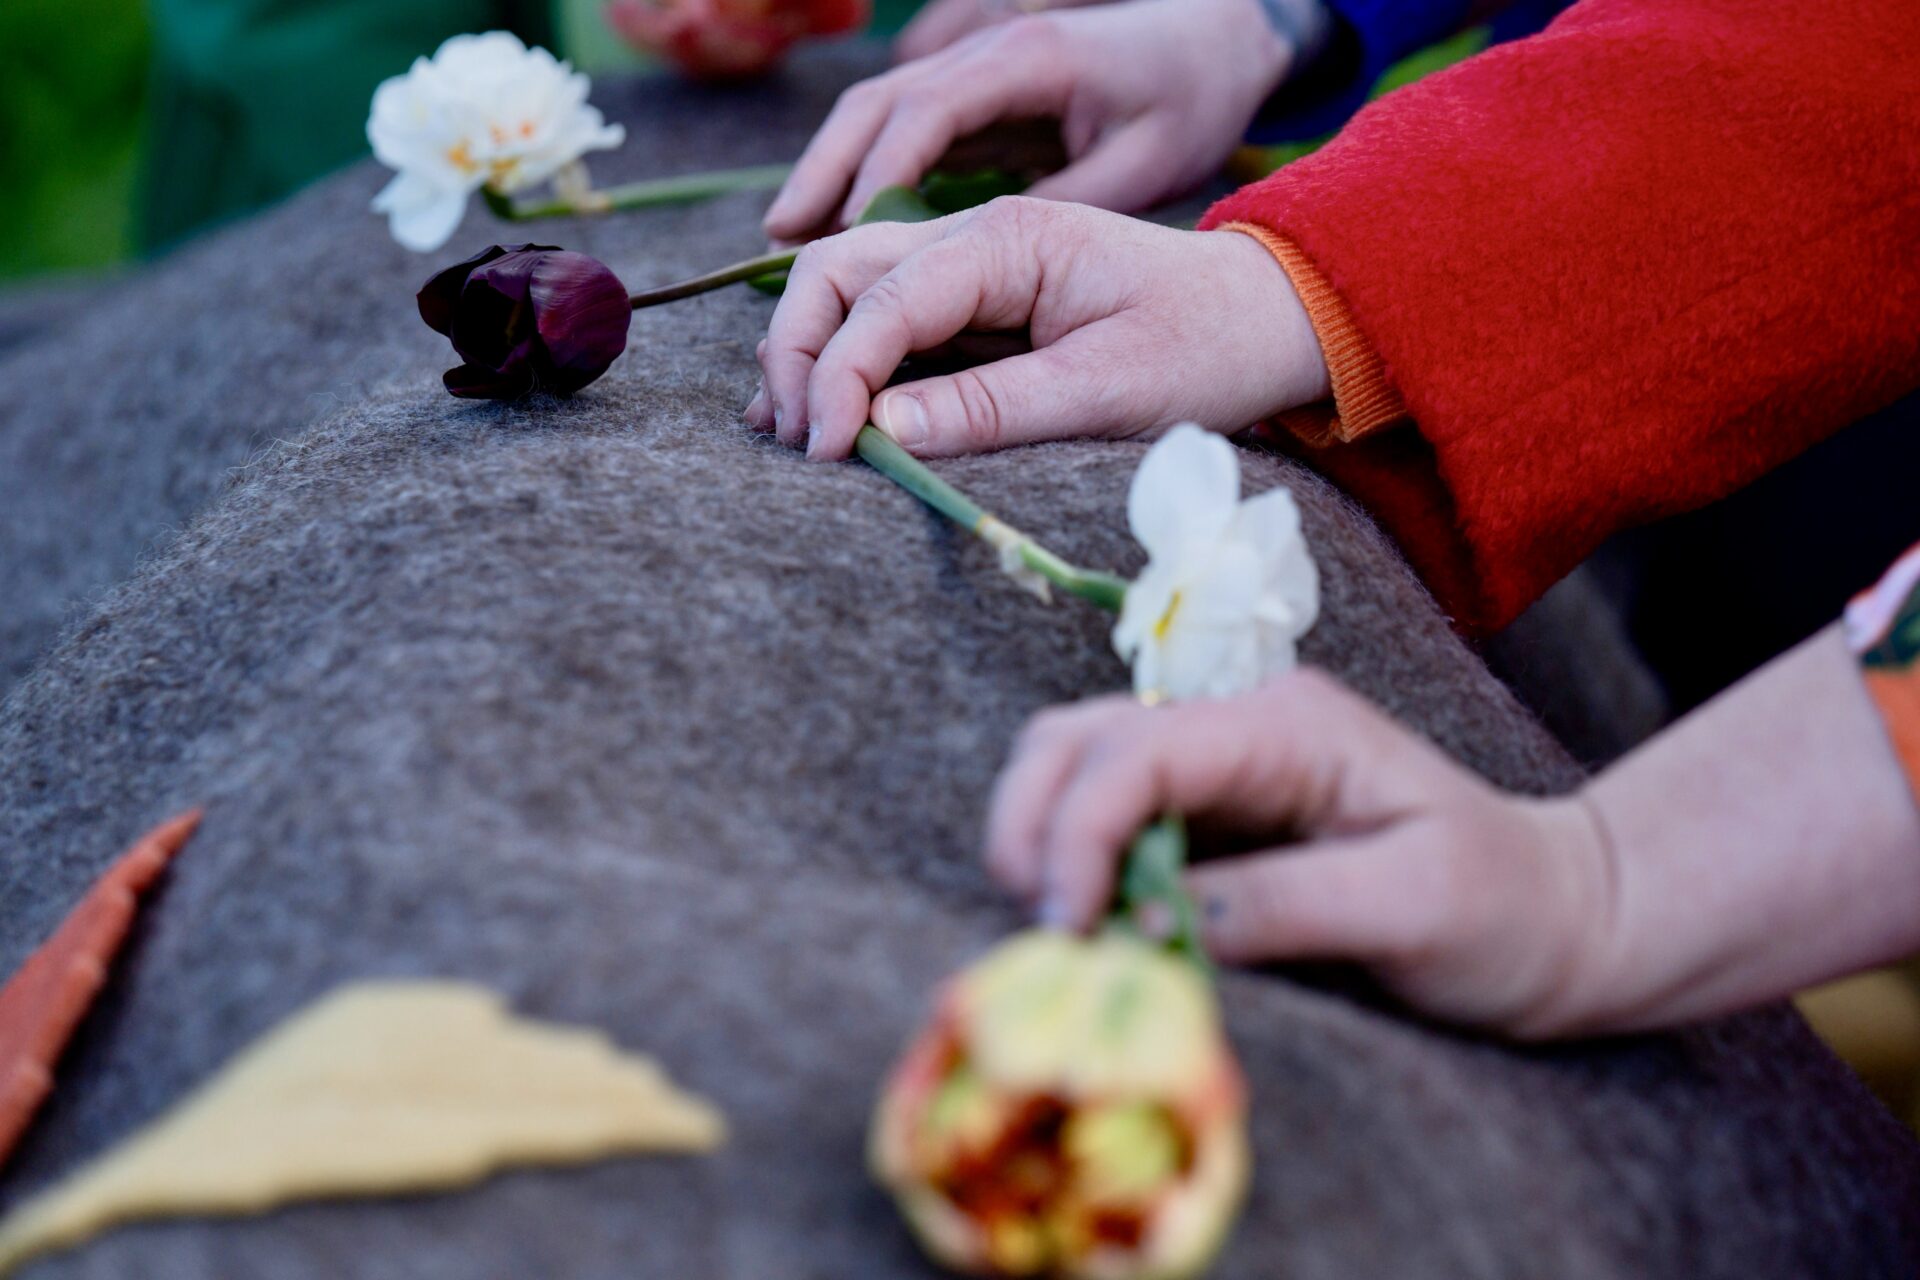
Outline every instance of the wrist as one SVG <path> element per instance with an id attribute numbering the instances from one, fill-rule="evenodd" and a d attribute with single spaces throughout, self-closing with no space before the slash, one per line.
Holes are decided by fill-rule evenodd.
<path id="1" fill-rule="evenodd" d="M 1538 970 L 1547 980 L 1508 1029 L 1521 1039 L 1544 1039 L 1611 1030 L 1626 977 L 1621 971 L 1625 866 L 1605 812 L 1586 790 L 1554 799 L 1526 801 L 1538 838 L 1537 848 L 1550 860 L 1551 884 L 1558 887 L 1539 904 L 1545 955 Z"/>
<path id="2" fill-rule="evenodd" d="M 1245 349 L 1241 359 L 1249 370 L 1245 425 L 1303 405 L 1325 400 L 1331 395 L 1331 376 L 1317 329 L 1291 277 L 1261 241 L 1239 230 L 1199 233 L 1213 240 L 1230 259 L 1226 270 L 1245 300 L 1225 312 Z"/>

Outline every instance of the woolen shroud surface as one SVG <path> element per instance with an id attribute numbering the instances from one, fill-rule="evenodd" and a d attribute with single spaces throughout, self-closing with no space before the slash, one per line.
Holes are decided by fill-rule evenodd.
<path id="1" fill-rule="evenodd" d="M 102 510 L 98 540 L 39 559 L 35 627 L 47 626 L 59 584 L 86 585 L 153 536 L 154 513 L 200 511 L 126 581 L 102 594 L 0 704 L 0 969 L 18 963 L 125 842 L 160 816 L 204 801 L 206 823 L 155 895 L 122 970 L 63 1067 L 61 1088 L 0 1183 L 3 1204 L 42 1188 L 167 1107 L 244 1044 L 337 983 L 374 975 L 439 975 L 487 982 L 527 1014 L 602 1026 L 726 1108 L 735 1136 L 719 1156 L 514 1174 L 447 1198 L 302 1206 L 254 1220 L 131 1227 L 31 1272 L 35 1277 L 884 1277 L 928 1274 L 860 1158 L 871 1093 L 939 978 L 1018 922 L 976 865 L 981 804 L 1011 734 L 1040 705 L 1125 684 L 1094 611 L 1020 596 L 978 548 L 870 470 L 810 465 L 739 426 L 768 302 L 742 290 L 637 317 L 630 355 L 571 403 L 466 404 L 438 390 L 445 357 L 410 312 L 419 263 L 391 249 L 363 208 L 380 176 L 364 168 L 119 288 L 113 305 L 13 354 L 46 370 L 15 395 L 69 424 L 70 449 L 16 417 L 0 433 L 10 497 L 32 487 L 18 466 L 47 466 L 46 484 L 126 485 L 127 510 Z M 1255 1091 L 1256 1183 L 1219 1277 L 1898 1276 L 1920 1265 L 1920 1149 L 1791 1015 L 1778 1009 L 1673 1035 L 1524 1051 L 1432 1028 L 1290 977 L 1232 974 L 1222 995 Z M 1248 454 L 1248 488 L 1293 485 L 1325 577 L 1325 617 L 1303 649 L 1497 783 L 1545 792 L 1577 781 L 1574 765 L 1460 643 L 1387 542 L 1353 506 L 1297 465 Z M 1122 504 L 1141 446 L 1071 444 L 943 464 L 944 472 L 1075 559 L 1132 570 Z M 554 240 L 604 256 L 636 288 L 753 248 L 756 201 L 551 229 Z M 768 158 L 756 137 L 702 94 L 629 85 L 604 98 L 637 132 L 624 159 L 690 155 L 700 165 Z M 812 79 L 748 102 L 791 103 L 788 141 L 817 116 L 836 64 L 816 60 Z M 255 430 L 291 437 L 234 473 Z M 145 375 L 99 362 L 103 351 L 149 352 Z M 448 259 L 497 233 L 477 218 Z"/>

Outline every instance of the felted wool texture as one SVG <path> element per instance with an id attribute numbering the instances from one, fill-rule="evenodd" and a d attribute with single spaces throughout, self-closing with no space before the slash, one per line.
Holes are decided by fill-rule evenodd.
<path id="1" fill-rule="evenodd" d="M 938 979 L 1018 922 L 976 864 L 989 780 L 1023 717 L 1048 702 L 1125 687 L 1100 615 L 1071 601 L 1048 610 L 1014 591 L 979 547 L 861 466 L 814 467 L 738 426 L 770 303 L 741 289 L 636 316 L 632 352 L 574 401 L 501 406 L 453 402 L 437 385 L 451 354 L 416 321 L 408 294 L 423 271 L 363 209 L 381 175 L 363 168 L 116 288 L 138 304 L 99 310 L 8 358 L 19 398 L 0 431 L 0 524 L 43 532 L 34 564 L 0 563 L 43 636 L 71 608 L 66 637 L 0 702 L 0 969 L 16 965 L 124 843 L 162 814 L 208 801 L 208 821 L 154 896 L 126 961 L 62 1069 L 62 1086 L 0 1185 L 13 1204 L 164 1110 L 248 1041 L 343 980 L 436 974 L 488 982 L 526 1014 L 599 1024 L 729 1110 L 733 1145 L 710 1161 L 624 1161 L 584 1171 L 516 1174 L 446 1199 L 298 1207 L 255 1221 L 134 1227 L 31 1272 L 37 1276 L 629 1275 L 886 1277 L 928 1274 L 860 1163 L 866 1106 Z M 1915 1147 L 1789 1013 L 1772 1011 L 1680 1035 L 1528 1052 L 1446 1033 L 1298 978 L 1227 976 L 1223 998 L 1255 1089 L 1260 1169 L 1248 1215 L 1218 1275 L 1890 1275 L 1914 1269 Z M 1352 505 L 1294 464 L 1247 454 L 1248 488 L 1293 485 L 1325 577 L 1325 617 L 1303 650 L 1499 784 L 1538 792 L 1572 786 L 1578 770 L 1460 643 L 1389 545 Z M 940 464 L 1004 515 L 1085 562 L 1132 570 L 1123 496 L 1141 447 L 1083 443 Z M 791 155 L 741 127 L 741 103 L 827 104 L 832 55 L 763 94 L 613 84 L 600 96 L 634 135 L 609 177 Z M 758 197 L 687 210 L 521 229 L 471 221 L 445 260 L 491 238 L 554 241 L 599 254 L 637 288 L 757 249 Z M 802 136 L 812 119 L 765 118 L 766 136 Z"/>
<path id="2" fill-rule="evenodd" d="M 445 340 L 420 323 L 411 295 L 430 273 L 490 242 L 555 242 L 602 257 L 635 290 L 764 251 L 758 220 L 769 193 L 746 193 L 697 206 L 609 218 L 506 223 L 492 217 L 477 197 L 455 239 L 435 254 L 413 254 L 397 246 L 367 204 L 391 174 L 368 161 L 255 219 L 209 235 L 74 310 L 83 289 L 35 289 L 0 315 L 0 547 L 0 688 L 23 672 L 89 598 L 125 576 L 142 551 L 169 537 L 226 483 L 230 471 L 391 377 L 415 377 L 456 363 Z M 601 183 L 793 158 L 846 83 L 883 65 L 880 47 L 860 42 L 814 49 L 778 79 L 753 87 L 718 88 L 633 78 L 598 85 L 595 102 L 630 129 L 623 148 L 591 157 Z M 685 327 L 686 311 L 636 321 L 634 341 Z M 701 359 L 696 343 L 671 340 L 681 358 Z"/>
<path id="3" fill-rule="evenodd" d="M 1807 25 L 1790 8 L 1747 0 L 1584 0 L 1535 37 L 1503 45 L 1370 104 L 1328 147 L 1217 204 L 1205 222 L 1255 221 L 1296 241 L 1342 296 L 1409 408 L 1416 426 L 1314 456 L 1387 524 L 1443 604 L 1470 629 L 1495 631 L 1614 532 L 1722 497 L 1920 384 L 1920 106 L 1913 67 L 1920 54 L 1920 8 L 1905 0 L 1843 0 Z"/>
<path id="4" fill-rule="evenodd" d="M 634 289 L 660 284 L 763 249 L 756 223 L 768 195 L 752 192 L 698 206 L 600 218 L 503 224 L 475 201 L 459 234 L 437 255 L 400 250 L 366 205 L 388 174 L 370 162 L 323 183 L 279 209 L 210 236 L 136 275 L 0 293 L 0 493 L 0 692 L 100 593 L 127 573 L 141 552 L 159 547 L 260 454 L 297 439 L 315 422 L 391 379 L 426 384 L 456 360 L 444 340 L 420 323 L 410 295 L 432 270 L 492 241 L 557 243 L 601 256 Z M 844 85 L 884 64 L 884 51 L 871 43 L 812 46 L 776 81 L 724 90 L 665 80 L 602 80 L 595 101 L 629 130 L 626 146 L 591 161 L 602 182 L 793 157 Z M 1525 679 L 1541 662 L 1519 662 L 1517 685 L 1589 759 L 1588 732 L 1596 722 L 1603 745 L 1632 732 L 1607 726 L 1616 704 L 1607 691 L 1636 678 L 1637 660 L 1610 628 L 1556 625 L 1530 628 L 1518 654 L 1532 652 L 1575 679 L 1538 688 Z M 744 335 L 765 324 L 766 304 L 731 295 L 727 304 L 664 307 L 636 315 L 630 341 L 654 363 L 698 368 L 732 360 Z M 1164 213 L 1169 220 L 1194 217 L 1199 201 Z M 1600 708 L 1599 716 L 1561 714 L 1582 704 Z"/>
<path id="5" fill-rule="evenodd" d="M 599 1025 L 726 1109 L 734 1137 L 718 1156 L 519 1173 L 452 1197 L 300 1206 L 246 1222 L 195 1221 L 129 1228 L 33 1270 L 34 1279 L 517 1275 L 762 1277 L 931 1276 L 862 1164 L 863 1131 L 875 1088 L 941 978 L 1019 922 L 978 867 L 979 827 L 991 778 L 1024 716 L 1048 702 L 1125 686 L 1100 613 L 1072 601 L 1047 608 L 1013 588 L 984 549 L 864 466 L 811 464 L 738 425 L 766 301 L 743 291 L 694 302 L 575 400 L 498 405 L 452 401 L 425 374 L 370 393 L 259 462 L 88 615 L 0 706 L 0 967 L 18 962 L 118 848 L 157 815 L 205 802 L 206 822 L 150 901 L 139 934 L 0 1189 L 14 1204 L 157 1115 L 252 1039 L 339 983 L 370 976 L 433 975 L 485 982 L 530 1016 Z M 1448 1032 L 1292 976 L 1231 973 L 1221 995 L 1253 1088 L 1258 1177 L 1218 1276 L 1908 1276 L 1920 1258 L 1920 1151 L 1790 1012 L 1769 1011 L 1677 1035 L 1526 1051 Z M 1345 499 L 1291 462 L 1247 454 L 1248 490 L 1291 485 L 1325 577 L 1325 613 L 1303 650 L 1501 785 L 1551 792 L 1579 772 L 1460 642 L 1380 534 Z M 941 471 L 1075 560 L 1135 569 L 1122 511 L 1140 445 L 1059 444 L 944 464 Z"/>
<path id="6" fill-rule="evenodd" d="M 1584 565 L 1553 586 L 1511 624 L 1478 647 L 1483 659 L 1579 762 L 1592 769 L 1610 763 L 1660 730 L 1670 720 L 1670 703 L 1660 683 L 1640 657 L 1622 617 L 1593 567 Z"/>

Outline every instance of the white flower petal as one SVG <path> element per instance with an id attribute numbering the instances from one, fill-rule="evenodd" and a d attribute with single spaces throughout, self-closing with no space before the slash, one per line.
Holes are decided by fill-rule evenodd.
<path id="1" fill-rule="evenodd" d="M 390 181 L 373 199 L 372 209 L 388 214 L 391 234 L 401 245 L 416 252 L 428 252 L 442 247 L 452 236 L 463 218 L 470 194 L 469 190 L 436 184 L 413 172 L 403 171 Z"/>
<path id="2" fill-rule="evenodd" d="M 1281 487 L 1245 501 L 1237 512 L 1229 535 L 1256 548 L 1263 561 L 1261 618 L 1266 622 L 1289 630 L 1289 640 L 1303 634 L 1317 622 L 1319 603 L 1319 576 L 1302 531 L 1299 510 L 1290 492 Z"/>
<path id="3" fill-rule="evenodd" d="M 1172 630 L 1159 652 L 1158 692 L 1177 701 L 1203 697 L 1227 697 L 1253 689 L 1259 682 L 1260 676 L 1255 634 L 1247 627 L 1208 627 L 1192 624 Z"/>
<path id="4" fill-rule="evenodd" d="M 450 235 L 460 219 L 449 192 L 467 193 L 485 183 L 507 193 L 546 181 L 588 152 L 619 146 L 626 136 L 621 126 L 607 124 L 601 112 L 587 103 L 591 81 L 543 49 L 530 49 L 508 31 L 451 36 L 430 59 L 419 59 L 406 74 L 383 82 L 373 96 L 366 132 L 377 157 L 409 181 L 389 187 L 379 207 L 391 216 L 395 234 L 411 247 L 436 247 Z"/>
<path id="5" fill-rule="evenodd" d="M 1298 508 L 1289 492 L 1280 488 L 1239 503 L 1237 457 L 1225 440 L 1201 435 L 1197 428 L 1180 428 L 1177 446 L 1173 435 L 1144 460 L 1130 496 L 1129 519 L 1149 551 L 1149 565 L 1129 589 L 1112 638 L 1117 652 L 1132 664 L 1135 688 L 1142 694 L 1175 698 L 1222 697 L 1245 692 L 1297 663 L 1296 639 L 1315 623 L 1319 606 L 1319 575 L 1303 536 Z"/>
<path id="6" fill-rule="evenodd" d="M 1157 623 L 1166 614 L 1177 586 L 1171 565 L 1150 563 L 1125 593 L 1119 618 L 1112 632 L 1112 642 L 1121 660 L 1131 662 L 1144 644 L 1148 642 Z"/>
<path id="7" fill-rule="evenodd" d="M 1128 517 L 1131 531 L 1152 559 L 1179 555 L 1185 542 L 1216 538 L 1232 519 L 1239 492 L 1239 467 L 1233 448 L 1224 438 L 1189 423 L 1177 426 L 1145 453 L 1129 490 Z"/>

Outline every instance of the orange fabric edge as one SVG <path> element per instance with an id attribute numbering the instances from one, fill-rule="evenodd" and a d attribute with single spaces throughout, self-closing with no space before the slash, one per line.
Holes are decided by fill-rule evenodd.
<path id="1" fill-rule="evenodd" d="M 1890 744 L 1916 798 L 1920 800 L 1920 674 L 1911 669 L 1889 670 L 1862 668 L 1862 680 L 1878 712 Z"/>
<path id="2" fill-rule="evenodd" d="M 1361 332 L 1348 305 L 1317 266 L 1292 239 L 1253 222 L 1227 222 L 1213 229 L 1248 235 L 1267 249 L 1288 277 L 1307 312 L 1328 367 L 1334 402 L 1331 416 L 1324 405 L 1305 406 L 1276 415 L 1276 423 L 1314 447 L 1357 441 L 1408 418 L 1406 404 L 1388 377 L 1383 359 Z"/>

